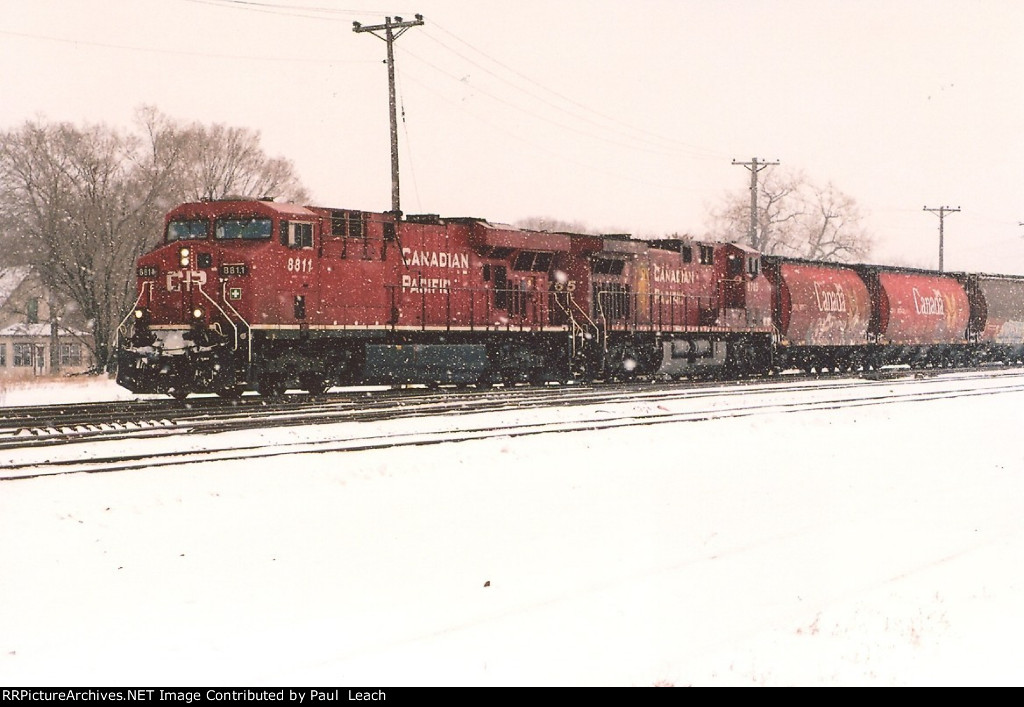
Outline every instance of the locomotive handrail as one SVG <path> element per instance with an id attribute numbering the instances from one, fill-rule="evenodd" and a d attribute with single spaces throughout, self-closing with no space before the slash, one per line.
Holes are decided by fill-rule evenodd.
<path id="1" fill-rule="evenodd" d="M 386 325 L 393 330 L 400 325 L 412 325 L 422 330 L 440 326 L 450 330 L 452 326 L 457 324 L 457 315 L 460 311 L 457 296 L 463 296 L 463 305 L 468 306 L 470 330 L 500 328 L 523 331 L 536 327 L 564 326 L 553 324 L 551 320 L 552 307 L 548 302 L 548 295 L 555 293 L 547 290 L 522 290 L 513 288 L 493 289 L 489 288 L 452 286 L 436 287 L 434 291 L 402 292 L 407 285 L 386 283 L 383 287 L 391 312 Z M 507 296 L 509 307 L 491 306 L 492 298 L 496 292 Z M 491 314 L 496 311 L 507 311 L 508 317 L 505 323 L 491 321 Z M 559 301 L 558 308 L 572 320 L 571 315 Z M 438 300 L 431 300 L 431 296 L 437 296 Z"/>
<path id="2" fill-rule="evenodd" d="M 597 324 L 593 321 L 585 309 L 576 302 L 571 290 L 567 290 L 567 300 L 582 316 L 587 323 L 592 327 L 597 328 Z"/>
<path id="3" fill-rule="evenodd" d="M 571 295 L 569 291 L 563 289 L 561 283 L 557 283 L 555 289 L 552 293 L 554 302 L 566 317 L 569 323 L 570 333 L 570 357 L 575 359 L 578 353 L 577 344 L 577 338 L 583 340 L 584 328 L 577 320 L 573 313 L 570 305 L 572 304 Z M 558 295 L 565 294 L 565 304 L 560 300 Z"/>
<path id="4" fill-rule="evenodd" d="M 130 308 L 128 313 L 120 322 L 117 329 L 117 341 L 115 341 L 115 347 L 119 346 L 119 338 L 122 332 L 127 333 L 124 329 L 126 322 L 130 319 L 132 315 L 138 308 L 139 304 L 142 300 L 147 286 L 152 287 L 155 282 L 147 280 L 143 282 L 138 296 Z"/>
<path id="5" fill-rule="evenodd" d="M 226 281 L 222 283 L 222 299 L 224 303 L 236 316 L 249 332 L 247 339 L 247 359 L 251 364 L 252 358 L 252 343 L 251 326 L 249 323 L 231 304 L 226 295 L 227 287 L 227 283 Z"/>
<path id="6" fill-rule="evenodd" d="M 202 286 L 197 283 L 196 286 L 202 296 L 206 298 L 221 314 L 227 322 L 231 325 L 234 332 L 234 350 L 238 351 L 238 329 L 227 313 L 215 300 L 206 293 Z"/>
<path id="7" fill-rule="evenodd" d="M 610 316 L 606 310 L 615 308 L 608 305 L 607 300 L 621 293 L 609 290 L 599 290 L 596 294 L 596 304 L 598 313 L 608 327 L 628 327 L 631 331 L 656 330 L 665 328 L 690 327 L 690 316 L 693 311 L 699 318 L 702 302 L 706 301 L 708 305 L 706 311 L 715 312 L 710 306 L 714 299 L 713 297 L 674 292 L 641 294 L 636 292 L 627 294 L 630 309 L 629 313 L 619 317 Z M 698 319 L 697 326 L 703 326 Z M 646 317 L 640 316 L 645 311 Z"/>
<path id="8" fill-rule="evenodd" d="M 589 325 L 601 346 L 603 351 L 607 352 L 607 339 L 606 330 L 593 321 L 585 309 L 576 302 L 572 290 L 567 289 L 567 301 L 581 314 L 588 325 Z M 584 331 L 582 325 L 579 330 Z"/>

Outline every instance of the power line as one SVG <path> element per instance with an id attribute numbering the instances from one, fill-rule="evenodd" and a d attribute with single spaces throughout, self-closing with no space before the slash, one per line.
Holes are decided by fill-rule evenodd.
<path id="1" fill-rule="evenodd" d="M 535 112 L 488 91 L 475 84 L 470 84 L 433 63 L 404 48 L 401 54 L 413 57 L 430 68 L 458 83 L 470 85 L 474 91 L 494 101 L 538 120 L 585 137 L 626 148 L 638 152 L 644 152 L 657 155 L 664 155 L 664 149 L 658 149 L 653 146 L 639 147 L 635 144 L 626 143 L 598 133 L 584 130 L 574 125 L 570 125 L 555 119 L 552 115 Z M 627 135 L 626 139 L 634 139 Z"/>
<path id="2" fill-rule="evenodd" d="M 329 65 L 336 63 L 376 63 L 367 61 L 357 60 L 316 59 L 304 57 L 288 56 L 236 55 L 174 50 L 106 43 L 76 39 L 70 39 L 37 34 L 23 33 L 0 30 L 0 35 L 12 36 L 26 39 L 41 40 L 74 45 L 143 53 L 193 57 L 256 61 L 319 64 Z"/>
<path id="3" fill-rule="evenodd" d="M 294 5 L 272 2 L 261 2 L 254 0 L 183 0 L 192 3 L 265 13 L 289 16 L 322 19 L 331 19 L 329 15 L 342 15 L 353 16 L 370 14 L 368 10 L 341 9 L 318 6 L 310 6 Z"/>
<path id="4" fill-rule="evenodd" d="M 538 152 L 555 158 L 559 164 L 573 164 L 593 172 L 613 177 L 618 180 L 665 190 L 677 191 L 678 187 L 662 182 L 655 182 L 648 179 L 640 179 L 629 176 L 620 169 L 614 169 L 580 161 L 567 153 L 553 150 L 535 141 L 529 140 L 501 125 L 493 122 L 488 118 L 473 112 L 457 102 L 439 93 L 434 92 L 434 97 L 458 108 L 472 118 L 493 131 L 498 131 L 524 145 Z M 399 74 L 406 79 L 411 80 L 428 91 L 432 89 L 416 79 L 414 75 L 410 74 L 406 69 Z"/>
<path id="5" fill-rule="evenodd" d="M 634 126 L 592 108 L 538 82 L 486 53 L 434 22 L 433 25 L 478 54 L 512 74 L 565 102 L 583 111 L 582 115 L 578 112 L 557 105 L 511 82 L 468 58 L 427 33 L 427 36 L 453 53 L 520 91 L 576 118 L 585 120 L 601 127 L 607 127 L 593 121 L 593 117 L 598 117 L 634 134 L 630 139 L 641 140 L 661 146 L 672 145 L 672 149 L 686 151 L 695 156 L 712 157 L 720 157 L 723 153 L 665 136 L 640 127 Z M 647 136 L 643 139 L 636 134 Z"/>
<path id="6" fill-rule="evenodd" d="M 446 34 L 494 64 L 578 110 L 571 110 L 508 80 L 441 41 L 427 31 L 425 35 L 458 57 L 519 91 L 573 117 L 603 129 L 609 126 L 594 119 L 599 118 L 631 134 L 630 139 L 646 142 L 663 150 L 667 148 L 687 153 L 695 157 L 714 158 L 722 156 L 721 152 L 691 144 L 632 125 L 590 107 L 536 81 L 464 40 L 434 21 L 433 25 Z M 333 20 L 339 15 L 368 14 L 364 10 L 331 8 L 318 5 L 295 5 L 265 0 L 184 0 L 197 4 L 298 17 Z"/>

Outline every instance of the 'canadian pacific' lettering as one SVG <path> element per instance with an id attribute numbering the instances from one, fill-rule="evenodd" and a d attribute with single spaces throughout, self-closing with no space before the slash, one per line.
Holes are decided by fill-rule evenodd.
<path id="1" fill-rule="evenodd" d="M 680 284 L 693 284 L 696 280 L 696 276 L 694 270 L 686 270 L 678 268 L 663 267 L 655 264 L 653 269 L 655 282 L 666 282 Z"/>
<path id="2" fill-rule="evenodd" d="M 469 254 L 452 252 L 421 251 L 403 247 L 402 251 L 406 265 L 410 266 L 433 267 L 457 269 L 469 269 Z"/>
<path id="3" fill-rule="evenodd" d="M 203 271 L 191 270 L 169 271 L 166 276 L 166 287 L 169 292 L 177 292 L 183 289 L 190 291 L 194 285 L 201 287 L 205 285 L 207 280 L 207 274 Z"/>
<path id="4" fill-rule="evenodd" d="M 411 293 L 426 294 L 446 293 L 450 290 L 451 284 L 451 280 L 446 278 L 436 278 L 416 277 L 406 274 L 402 275 L 402 291 Z"/>

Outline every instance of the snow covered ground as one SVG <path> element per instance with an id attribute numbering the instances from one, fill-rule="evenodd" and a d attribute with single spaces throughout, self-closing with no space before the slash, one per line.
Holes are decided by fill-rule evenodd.
<path id="1" fill-rule="evenodd" d="M 314 454 L 0 483 L 0 685 L 839 685 L 1018 684 L 1024 680 L 1024 458 L 1016 412 L 1024 403 L 1020 392 L 991 396 L 602 430 L 358 452 Z M 0 405 L 28 404 L 67 392 L 52 384 L 49 389 L 8 387 Z M 72 386 L 75 399 L 131 397 L 108 382 Z"/>

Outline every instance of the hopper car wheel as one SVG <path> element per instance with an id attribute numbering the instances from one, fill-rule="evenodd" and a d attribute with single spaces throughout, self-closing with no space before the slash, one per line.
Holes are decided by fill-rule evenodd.
<path id="1" fill-rule="evenodd" d="M 257 389 L 260 395 L 264 397 L 277 397 L 282 396 L 285 392 L 285 385 L 283 380 L 278 376 L 270 374 L 266 374 L 260 378 L 257 385 Z"/>
<path id="2" fill-rule="evenodd" d="M 237 399 L 241 397 L 244 389 L 240 386 L 234 386 L 225 388 L 218 391 L 218 396 L 223 398 L 232 399 Z"/>
<path id="3" fill-rule="evenodd" d="M 315 376 L 304 376 L 300 381 L 300 387 L 312 395 L 324 395 L 331 386 L 331 385 L 321 377 Z"/>
<path id="4" fill-rule="evenodd" d="M 185 389 L 172 389 L 168 394 L 174 399 L 178 401 L 182 401 L 186 399 L 189 395 L 189 391 Z"/>

